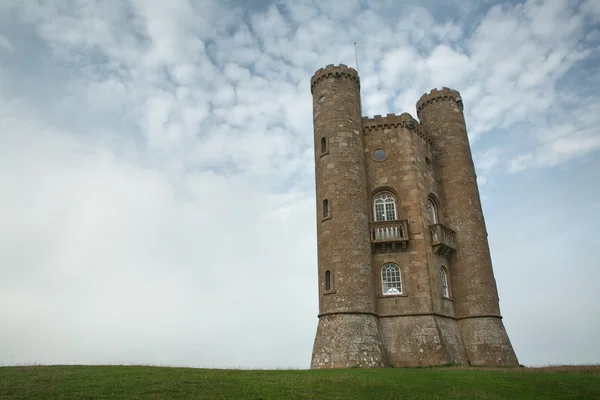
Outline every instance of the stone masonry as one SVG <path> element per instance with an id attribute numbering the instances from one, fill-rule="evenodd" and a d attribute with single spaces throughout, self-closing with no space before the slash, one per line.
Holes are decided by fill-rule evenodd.
<path id="1" fill-rule="evenodd" d="M 362 116 L 360 98 L 360 78 L 355 70 L 341 64 L 320 69 L 312 77 L 314 140 L 316 177 L 319 308 L 319 321 L 313 349 L 311 368 L 328 368 L 443 365 L 448 364 L 498 366 L 516 366 L 518 362 L 502 322 L 485 226 L 463 112 L 463 103 L 457 91 L 446 88 L 425 93 L 417 103 L 418 121 L 407 113 L 369 118 Z"/>

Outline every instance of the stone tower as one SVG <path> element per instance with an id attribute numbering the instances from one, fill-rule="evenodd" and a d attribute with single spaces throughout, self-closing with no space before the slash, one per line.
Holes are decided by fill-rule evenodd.
<path id="1" fill-rule="evenodd" d="M 418 121 L 408 114 L 362 117 L 360 98 L 360 78 L 355 70 L 342 64 L 319 69 L 312 78 L 313 113 L 316 181 L 319 303 L 319 319 L 311 363 L 311 368 L 324 368 L 443 365 L 449 363 L 466 365 L 515 366 L 518 362 L 502 322 L 481 205 L 463 112 L 463 104 L 458 92 L 450 89 L 432 90 L 417 102 Z"/>

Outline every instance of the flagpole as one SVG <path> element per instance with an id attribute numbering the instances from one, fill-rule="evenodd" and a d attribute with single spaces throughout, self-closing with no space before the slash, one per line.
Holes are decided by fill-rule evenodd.
<path id="1" fill-rule="evenodd" d="M 357 49 L 357 45 L 355 41 L 354 43 L 355 51 L 356 67 L 357 73 L 358 71 L 358 62 Z"/>

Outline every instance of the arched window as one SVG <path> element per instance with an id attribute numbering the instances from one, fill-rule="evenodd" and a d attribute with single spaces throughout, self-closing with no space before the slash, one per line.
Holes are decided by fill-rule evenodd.
<path id="1" fill-rule="evenodd" d="M 325 290 L 331 290 L 331 271 L 327 270 L 325 273 Z"/>
<path id="2" fill-rule="evenodd" d="M 428 200 L 428 210 L 430 222 L 430 225 L 437 224 L 438 222 L 438 212 L 437 207 L 435 203 L 431 197 L 429 197 Z"/>
<path id="3" fill-rule="evenodd" d="M 324 199 L 323 202 L 322 208 L 323 218 L 328 217 L 329 215 L 329 203 L 328 199 Z"/>
<path id="4" fill-rule="evenodd" d="M 323 154 L 327 152 L 327 141 L 326 137 L 322 137 L 321 142 L 321 153 Z"/>
<path id="5" fill-rule="evenodd" d="M 448 298 L 449 296 L 449 289 L 448 284 L 447 273 L 445 267 L 441 267 L 440 274 L 441 283 L 442 291 L 442 297 L 444 297 Z"/>
<path id="6" fill-rule="evenodd" d="M 400 268 L 396 264 L 390 263 L 385 263 L 381 270 L 382 290 L 384 295 L 402 294 L 402 280 Z"/>
<path id="7" fill-rule="evenodd" d="M 376 222 L 385 221 L 396 220 L 396 204 L 395 199 L 390 193 L 384 192 L 375 196 L 373 205 L 374 207 L 374 216 Z"/>

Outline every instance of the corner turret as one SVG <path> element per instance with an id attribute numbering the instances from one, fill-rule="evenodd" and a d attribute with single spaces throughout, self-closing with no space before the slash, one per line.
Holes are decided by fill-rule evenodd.
<path id="1" fill-rule="evenodd" d="M 498 366 L 517 366 L 518 362 L 502 322 L 495 278 L 493 272 L 487 234 L 470 146 L 463 111 L 463 103 L 459 92 L 448 88 L 440 90 L 434 89 L 429 93 L 423 95 L 417 103 L 417 112 L 422 125 L 430 137 L 432 156 L 437 172 L 436 178 L 442 194 L 442 203 L 441 210 L 447 222 L 455 231 L 455 251 L 451 272 L 454 284 L 454 305 L 461 335 L 469 363 L 473 365 Z"/>
<path id="2" fill-rule="evenodd" d="M 317 238 L 319 297 L 319 321 L 313 349 L 311 367 L 316 368 L 349 367 L 353 366 L 382 367 L 386 365 L 386 359 L 377 319 L 372 276 L 370 250 L 369 207 L 362 129 L 360 94 L 360 81 L 355 70 L 342 64 L 338 66 L 329 65 L 324 69 L 319 69 L 311 79 L 311 91 L 313 95 L 313 113 L 316 180 Z"/>
<path id="3" fill-rule="evenodd" d="M 463 105 L 462 98 L 459 92 L 455 90 L 445 87 L 440 90 L 433 88 L 429 93 L 423 94 L 416 104 L 418 118 L 421 119 L 421 114 L 423 109 L 427 106 L 440 101 L 448 101 L 455 102 L 462 112 L 464 107 Z"/>
<path id="4" fill-rule="evenodd" d="M 360 92 L 360 80 L 358 74 L 356 70 L 344 64 L 340 64 L 337 66 L 331 64 L 323 68 L 318 69 L 315 73 L 311 79 L 311 93 L 315 92 L 314 91 L 314 87 L 320 82 L 326 79 L 333 78 L 340 78 L 352 80 Z"/>

